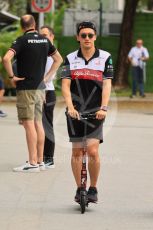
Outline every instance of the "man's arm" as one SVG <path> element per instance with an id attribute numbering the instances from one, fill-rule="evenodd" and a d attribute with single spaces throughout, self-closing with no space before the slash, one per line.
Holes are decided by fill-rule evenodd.
<path id="1" fill-rule="evenodd" d="M 111 79 L 107 79 L 103 81 L 103 87 L 102 96 L 102 100 L 101 107 L 105 107 L 106 106 L 107 108 L 109 100 L 111 92 Z"/>
<path id="2" fill-rule="evenodd" d="M 102 88 L 103 86 L 102 95 L 101 107 L 100 109 L 96 114 L 96 118 L 100 120 L 105 118 L 107 114 L 107 109 L 110 97 L 111 91 L 111 79 L 106 79 L 103 81 L 103 85 Z"/>
<path id="3" fill-rule="evenodd" d="M 131 64 L 132 64 L 133 54 L 133 49 L 135 48 L 131 48 L 128 54 L 128 57 L 127 58 L 130 63 Z"/>
<path id="4" fill-rule="evenodd" d="M 60 66 L 63 61 L 63 60 L 59 52 L 57 50 L 56 53 L 52 55 L 53 61 L 53 63 L 50 69 L 46 74 L 44 77 L 44 79 L 45 83 L 51 80 L 53 75 L 54 75 Z"/>
<path id="5" fill-rule="evenodd" d="M 13 72 L 11 60 L 12 60 L 14 56 L 14 52 L 12 50 L 8 50 L 4 57 L 3 58 L 3 64 L 9 76 L 9 78 L 13 79 L 12 80 L 12 83 L 15 84 L 16 84 L 17 81 L 23 80 L 26 78 L 20 78 L 16 76 L 15 75 Z"/>
<path id="6" fill-rule="evenodd" d="M 128 60 L 131 64 L 132 62 L 132 58 L 130 57 L 128 57 Z"/>
<path id="7" fill-rule="evenodd" d="M 145 62 L 149 60 L 149 57 L 141 57 L 141 60 Z"/>
<path id="8" fill-rule="evenodd" d="M 111 90 L 111 80 L 113 77 L 113 65 L 112 58 L 113 57 L 109 56 L 106 61 L 105 64 L 105 69 L 103 74 L 102 91 L 101 107 L 99 111 L 96 114 L 96 118 L 100 120 L 105 118 L 105 117 L 107 113 L 107 108 L 110 96 Z"/>
<path id="9" fill-rule="evenodd" d="M 144 50 L 144 54 L 141 58 L 141 60 L 145 62 L 149 60 L 149 54 L 147 49 L 145 47 Z"/>
<path id="10" fill-rule="evenodd" d="M 66 105 L 68 110 L 68 113 L 71 117 L 79 119 L 79 114 L 77 110 L 75 110 L 75 109 L 72 102 L 71 92 L 70 91 L 71 79 L 70 79 L 64 78 L 66 79 L 62 79 L 62 93 L 65 100 Z"/>

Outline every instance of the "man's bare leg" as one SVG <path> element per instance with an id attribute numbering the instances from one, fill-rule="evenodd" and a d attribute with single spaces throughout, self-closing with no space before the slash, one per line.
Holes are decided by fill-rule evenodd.
<path id="1" fill-rule="evenodd" d="M 44 130 L 42 123 L 42 121 L 35 121 L 35 126 L 37 134 L 37 160 L 39 163 L 43 162 L 43 157 L 44 145 L 44 141 L 45 137 Z"/>
<path id="2" fill-rule="evenodd" d="M 2 102 L 5 91 L 4 89 L 0 89 L 0 104 Z"/>
<path id="3" fill-rule="evenodd" d="M 97 186 L 97 182 L 100 170 L 100 158 L 98 152 L 99 144 L 99 140 L 95 139 L 88 139 L 88 145 L 87 149 L 88 157 L 88 166 L 90 178 L 90 185 L 91 187 L 95 187 Z"/>
<path id="4" fill-rule="evenodd" d="M 25 129 L 26 134 L 26 138 L 29 154 L 29 162 L 32 164 L 37 164 L 37 134 L 34 122 L 33 120 L 23 120 L 23 125 Z"/>
<path id="5" fill-rule="evenodd" d="M 82 161 L 82 156 L 83 152 L 82 143 L 78 143 L 80 142 L 76 143 L 72 143 L 72 154 L 71 163 L 73 174 L 78 188 L 79 187 L 81 186 L 81 177 Z"/>

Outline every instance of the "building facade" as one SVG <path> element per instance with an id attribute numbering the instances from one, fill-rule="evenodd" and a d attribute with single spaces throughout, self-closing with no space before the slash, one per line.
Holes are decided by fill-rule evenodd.
<path id="1" fill-rule="evenodd" d="M 77 0 L 76 3 L 76 7 L 72 9 L 72 8 L 67 9 L 65 12 L 64 19 L 63 34 L 66 36 L 73 36 L 76 32 L 76 28 L 77 24 L 84 20 L 89 20 L 94 22 L 97 28 L 98 32 L 98 34 L 102 32 L 103 35 L 119 35 L 120 33 L 120 28 L 122 20 L 124 6 L 125 0 L 94 0 L 96 1 L 90 0 Z"/>

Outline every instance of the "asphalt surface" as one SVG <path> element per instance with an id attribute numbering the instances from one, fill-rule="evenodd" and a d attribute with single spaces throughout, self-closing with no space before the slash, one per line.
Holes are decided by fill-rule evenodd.
<path id="1" fill-rule="evenodd" d="M 153 230 L 153 163 L 153 101 L 141 101 L 141 103 L 133 101 L 125 100 L 119 102 L 114 98 L 110 104 L 110 109 L 105 123 L 104 134 L 105 141 L 100 147 L 99 151 L 101 158 L 101 170 L 98 183 L 99 199 L 98 204 L 90 204 L 85 214 L 80 214 L 80 207 L 73 200 L 76 189 L 70 166 L 71 145 L 68 140 L 63 103 L 58 102 L 55 111 L 55 117 L 54 121 L 56 140 L 55 161 L 56 165 L 55 169 L 51 169 L 40 173 L 18 173 L 12 172 L 12 168 L 22 164 L 27 160 L 27 150 L 24 131 L 22 126 L 18 125 L 16 113 L 16 108 L 14 103 L 4 103 L 2 107 L 9 115 L 5 118 L 0 118 L 0 220 L 0 229 L 3 230 L 64 230 L 79 230 L 102 230 Z"/>

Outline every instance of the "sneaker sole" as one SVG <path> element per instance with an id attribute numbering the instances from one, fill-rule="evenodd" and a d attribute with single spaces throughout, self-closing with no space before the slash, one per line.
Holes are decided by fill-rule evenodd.
<path id="1" fill-rule="evenodd" d="M 73 200 L 77 203 L 80 204 L 80 200 Z"/>
<path id="2" fill-rule="evenodd" d="M 13 169 L 13 172 L 17 172 L 30 173 L 39 173 L 40 171 L 40 169 L 36 170 L 19 170 Z"/>
<path id="3" fill-rule="evenodd" d="M 40 171 L 45 171 L 46 169 L 44 165 L 43 167 L 39 167 Z"/>
<path id="4" fill-rule="evenodd" d="M 46 169 L 54 169 L 55 167 L 55 165 L 50 165 L 52 166 L 45 166 Z"/>
<path id="5" fill-rule="evenodd" d="M 97 201 L 89 200 L 88 199 L 88 203 L 93 203 L 97 204 L 98 203 L 98 199 Z"/>
<path id="6" fill-rule="evenodd" d="M 7 115 L 0 115 L 0 117 L 5 118 L 3 117 L 7 117 Z"/>

